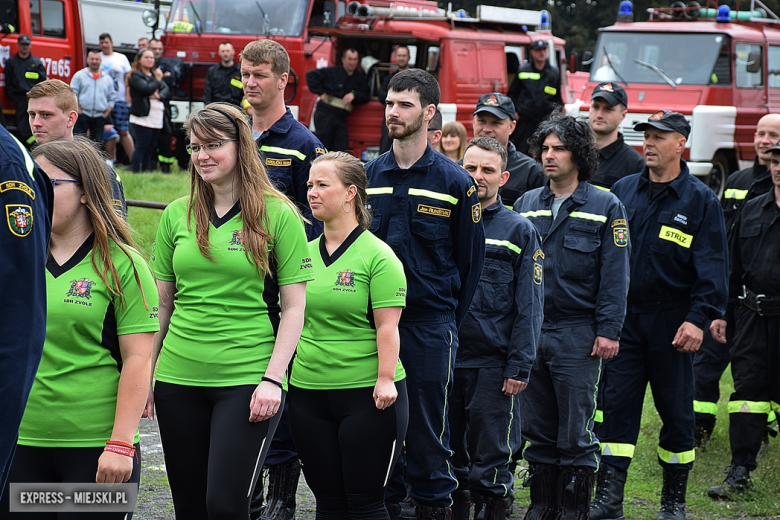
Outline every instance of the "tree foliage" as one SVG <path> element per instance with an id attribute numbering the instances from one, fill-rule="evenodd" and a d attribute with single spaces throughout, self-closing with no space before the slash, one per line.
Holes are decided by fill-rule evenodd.
<path id="1" fill-rule="evenodd" d="M 580 55 L 587 50 L 594 51 L 599 28 L 615 24 L 620 0 L 470 0 L 453 1 L 453 9 L 464 9 L 472 14 L 476 14 L 476 6 L 483 3 L 496 6 L 537 10 L 547 9 L 551 15 L 553 34 L 567 40 L 567 53 L 575 52 Z M 673 0 L 634 0 L 635 21 L 644 21 L 648 19 L 647 9 L 651 7 L 669 7 Z M 780 0 L 762 0 L 771 10 L 780 15 Z M 749 0 L 741 0 L 739 8 L 743 10 L 749 9 Z M 736 0 L 732 0 L 728 5 L 733 9 L 737 8 Z M 707 0 L 698 0 L 704 6 Z"/>

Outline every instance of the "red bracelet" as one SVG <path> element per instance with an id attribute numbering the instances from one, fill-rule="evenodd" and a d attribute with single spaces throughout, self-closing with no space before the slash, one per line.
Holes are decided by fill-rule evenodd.
<path id="1" fill-rule="evenodd" d="M 132 445 L 121 441 L 117 441 L 109 440 L 106 444 L 104 451 L 110 452 L 126 456 L 131 458 L 135 458 L 136 462 L 140 463 L 138 459 L 136 448 Z"/>

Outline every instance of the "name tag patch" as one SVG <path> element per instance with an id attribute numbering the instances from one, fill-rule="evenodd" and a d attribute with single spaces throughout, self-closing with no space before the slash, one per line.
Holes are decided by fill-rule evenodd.
<path id="1" fill-rule="evenodd" d="M 451 216 L 451 209 L 442 208 L 419 204 L 416 210 L 421 213 L 437 216 L 447 218 Z"/>
<path id="2" fill-rule="evenodd" d="M 676 229 L 666 226 L 662 226 L 658 238 L 675 243 L 680 246 L 686 248 L 690 248 L 693 239 L 693 235 L 686 234 Z"/>
<path id="3" fill-rule="evenodd" d="M 7 191 L 16 190 L 21 191 L 28 195 L 31 199 L 35 200 L 35 192 L 26 184 L 20 181 L 7 181 L 0 183 L 0 194 Z"/>
<path id="4" fill-rule="evenodd" d="M 292 160 L 288 159 L 266 158 L 265 162 L 266 166 L 284 167 L 291 166 Z"/>
<path id="5" fill-rule="evenodd" d="M 687 227 L 688 225 L 688 217 L 685 215 L 678 213 L 673 217 L 672 221 L 678 223 L 683 226 Z"/>

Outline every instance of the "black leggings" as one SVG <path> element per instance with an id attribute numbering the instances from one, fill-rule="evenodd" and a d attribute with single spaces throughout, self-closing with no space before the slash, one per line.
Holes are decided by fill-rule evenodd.
<path id="1" fill-rule="evenodd" d="M 18 445 L 9 473 L 8 483 L 58 483 L 63 482 L 94 483 L 98 466 L 98 460 L 104 451 L 104 447 L 74 448 L 55 448 Z M 123 512 L 77 513 L 32 512 L 18 513 L 9 513 L 8 485 L 5 487 L 0 505 L 0 520 L 77 520 L 81 518 L 100 520 L 124 520 L 128 514 Z M 133 470 L 129 483 L 139 484 L 140 479 L 141 465 L 133 458 Z M 140 444 L 135 444 L 138 456 L 140 462 Z"/>
<path id="2" fill-rule="evenodd" d="M 226 387 L 202 387 L 178 385 L 157 381 L 154 392 L 161 437 L 176 518 L 190 520 L 246 520 L 249 516 L 250 493 L 261 470 L 267 450 L 281 414 L 277 413 L 271 420 L 254 423 L 249 421 L 250 401 L 256 385 L 245 385 Z"/>
<path id="3" fill-rule="evenodd" d="M 384 410 L 377 410 L 373 398 L 373 387 L 336 390 L 310 390 L 290 386 L 290 418 L 294 442 L 301 460 L 306 480 L 316 499 L 316 519 L 389 520 L 384 504 L 384 490 L 389 472 L 397 458 L 403 444 L 408 422 L 408 400 L 405 380 L 396 382 L 398 397 L 393 405 Z"/>

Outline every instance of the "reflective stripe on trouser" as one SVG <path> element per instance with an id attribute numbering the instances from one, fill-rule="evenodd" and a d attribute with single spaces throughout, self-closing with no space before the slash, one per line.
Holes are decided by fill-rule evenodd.
<path id="1" fill-rule="evenodd" d="M 717 403 L 705 402 L 694 400 L 693 403 L 694 412 L 699 413 L 711 415 L 717 415 L 718 408 L 717 407 Z"/>
<path id="2" fill-rule="evenodd" d="M 730 341 L 733 337 L 734 330 L 733 317 L 726 317 L 727 329 L 726 336 L 729 343 L 721 344 L 715 341 L 709 332 L 709 321 L 704 328 L 704 337 L 700 348 L 693 356 L 694 390 L 694 406 L 696 426 L 710 429 L 714 428 L 717 417 L 717 403 L 720 397 L 720 380 L 730 361 L 729 349 Z"/>
<path id="3" fill-rule="evenodd" d="M 678 453 L 675 453 L 665 450 L 659 446 L 657 449 L 658 458 L 668 464 L 685 464 L 692 463 L 695 459 L 695 450 L 690 450 Z"/>
<path id="4" fill-rule="evenodd" d="M 743 466 L 752 471 L 757 467 L 756 458 L 766 431 L 767 420 L 772 412 L 780 411 L 776 403 L 780 402 L 780 381 L 777 376 L 780 371 L 780 316 L 761 316 L 741 306 L 735 313 L 735 333 L 732 348 L 732 373 L 734 380 L 734 392 L 730 398 L 728 409 L 730 416 L 729 432 L 733 464 Z"/>
<path id="5" fill-rule="evenodd" d="M 453 470 L 460 486 L 486 496 L 507 496 L 513 481 L 510 465 L 514 451 L 519 447 L 513 443 L 511 432 L 514 422 L 521 419 L 514 406 L 515 400 L 513 396 L 506 396 L 502 391 L 504 369 L 500 367 L 484 368 L 455 368 L 453 391 L 449 401 L 450 408 L 449 421 L 450 427 Z"/>
<path id="6" fill-rule="evenodd" d="M 684 467 L 688 469 L 692 468 L 692 458 L 681 455 L 694 449 L 694 424 L 692 355 L 678 352 L 671 344 L 680 325 L 685 321 L 688 306 L 651 314 L 627 313 L 622 332 L 620 355 L 605 362 L 600 388 L 604 414 L 604 420 L 599 427 L 599 435 L 602 445 L 635 445 L 640 431 L 643 404 L 648 382 L 652 390 L 655 406 L 663 422 L 659 437 L 659 463 L 665 467 L 672 463 L 677 468 Z M 602 462 L 612 465 L 623 471 L 627 471 L 631 461 L 630 457 L 602 454 Z M 668 454 L 678 454 L 676 459 L 661 456 L 662 451 Z"/>
<path id="7" fill-rule="evenodd" d="M 623 457 L 631 459 L 634 455 L 636 446 L 631 444 L 611 443 L 601 443 L 600 445 L 602 456 Z"/>
<path id="8" fill-rule="evenodd" d="M 452 389 L 453 367 L 458 344 L 457 328 L 453 319 L 451 322 L 399 327 L 400 345 L 400 358 L 406 371 L 409 406 L 409 424 L 405 441 L 406 453 L 394 467 L 386 489 L 385 498 L 392 502 L 401 502 L 407 495 L 404 479 L 404 459 L 406 463 L 406 476 L 411 488 L 411 497 L 422 505 L 436 507 L 450 506 L 451 494 L 458 486 L 451 467 L 450 434 L 448 422 L 448 396 Z"/>
<path id="9" fill-rule="evenodd" d="M 542 329 L 536 357 L 529 380 L 533 382 L 519 396 L 521 421 L 524 437 L 529 443 L 524 452 L 524 456 L 530 463 L 552 464 L 558 466 L 571 466 L 596 470 L 598 466 L 598 442 L 592 431 L 596 405 L 596 393 L 601 367 L 601 359 L 590 355 L 595 337 L 595 325 L 584 325 L 569 328 Z"/>

